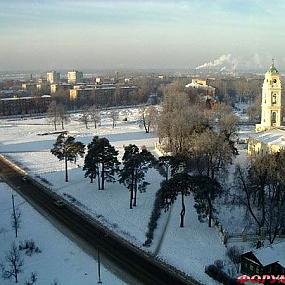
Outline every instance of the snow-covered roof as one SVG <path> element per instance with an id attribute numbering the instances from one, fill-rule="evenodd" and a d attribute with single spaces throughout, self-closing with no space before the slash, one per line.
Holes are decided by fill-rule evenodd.
<path id="1" fill-rule="evenodd" d="M 137 86 L 122 86 L 119 88 L 124 89 L 128 89 L 137 88 Z"/>
<path id="2" fill-rule="evenodd" d="M 276 243 L 264 248 L 256 249 L 258 250 L 253 251 L 253 253 L 263 266 L 266 266 L 273 263 L 278 262 L 281 266 L 285 268 L 285 241 L 277 243 Z"/>
<path id="3" fill-rule="evenodd" d="M 1 98 L 0 100 L 3 101 L 7 101 L 22 100 L 27 100 L 41 98 L 49 98 L 52 96 L 48 95 L 42 95 L 44 96 L 36 97 L 29 97 L 31 96 L 27 97 L 19 97 L 5 98 Z"/>
<path id="4" fill-rule="evenodd" d="M 191 87 L 196 88 L 206 89 L 210 89 L 214 90 L 215 88 L 209 85 L 203 84 L 204 85 L 194 82 L 192 82 L 184 86 L 187 88 Z"/>
<path id="5" fill-rule="evenodd" d="M 0 90 L 0 93 L 9 94 L 21 91 L 23 90 Z"/>
<path id="6" fill-rule="evenodd" d="M 12 98 L 4 98 L 0 99 L 2 101 L 7 101 L 22 100 L 28 100 L 33 98 L 31 97 L 14 97 Z"/>
<path id="7" fill-rule="evenodd" d="M 115 89 L 117 88 L 114 86 L 108 86 L 104 87 L 106 86 L 100 87 L 102 86 L 98 86 L 94 89 L 106 90 L 110 90 Z"/>
<path id="8" fill-rule="evenodd" d="M 253 134 L 250 137 L 257 140 L 258 141 L 271 145 L 277 145 L 285 148 L 285 128 L 278 128 L 270 130 L 269 130 Z"/>

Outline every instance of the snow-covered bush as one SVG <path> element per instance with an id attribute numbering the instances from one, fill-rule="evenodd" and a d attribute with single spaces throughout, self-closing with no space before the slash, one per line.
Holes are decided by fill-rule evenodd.
<path id="1" fill-rule="evenodd" d="M 241 261 L 241 253 L 240 249 L 236 246 L 234 246 L 230 247 L 227 251 L 226 254 L 231 261 L 236 267 L 237 274 L 239 271 L 239 265 Z"/>
<path id="2" fill-rule="evenodd" d="M 41 253 L 41 251 L 38 246 L 36 246 L 35 242 L 31 239 L 32 240 L 27 240 L 20 242 L 19 246 L 19 250 L 24 251 L 26 255 L 30 256 L 34 253 Z"/>
<path id="3" fill-rule="evenodd" d="M 211 264 L 213 265 L 206 266 L 205 269 L 205 273 L 207 274 L 215 280 L 223 284 L 227 285 L 232 284 L 230 285 L 235 285 L 240 284 L 234 279 L 233 279 L 223 271 L 216 266 L 217 265 Z"/>

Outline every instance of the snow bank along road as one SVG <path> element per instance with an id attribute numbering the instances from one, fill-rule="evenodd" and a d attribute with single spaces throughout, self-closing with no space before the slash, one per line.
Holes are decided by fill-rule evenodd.
<path id="1" fill-rule="evenodd" d="M 94 249 L 98 248 L 104 253 L 107 258 L 111 260 L 124 271 L 140 281 L 144 284 L 151 285 L 202 285 L 193 279 L 186 277 L 175 271 L 170 267 L 158 261 L 150 255 L 127 242 L 118 236 L 72 205 L 66 202 L 65 207 L 59 207 L 55 205 L 55 201 L 62 198 L 56 194 L 46 190 L 41 185 L 36 183 L 31 180 L 25 181 L 22 180 L 23 174 L 19 169 L 10 164 L 0 156 L 0 165 L 1 175 L 4 180 L 36 208 L 48 215 L 53 217 L 56 221 L 65 227 L 85 242 Z"/>

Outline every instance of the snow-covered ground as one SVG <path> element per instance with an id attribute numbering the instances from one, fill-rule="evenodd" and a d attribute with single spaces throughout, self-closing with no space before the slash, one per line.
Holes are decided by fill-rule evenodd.
<path id="1" fill-rule="evenodd" d="M 131 240 L 141 246 L 145 240 L 145 235 L 151 212 L 155 194 L 159 188 L 161 179 L 156 170 L 151 169 L 147 174 L 146 178 L 151 184 L 145 193 L 138 193 L 138 201 L 136 209 L 132 210 L 129 209 L 129 192 L 126 187 L 118 183 L 115 184 L 107 183 L 105 191 L 97 191 L 97 183 L 91 184 L 89 179 L 84 177 L 84 172 L 77 165 L 83 165 L 84 159 L 79 159 L 76 165 L 69 163 L 69 183 L 64 182 L 64 163 L 60 161 L 49 152 L 58 135 L 49 135 L 39 136 L 38 134 L 53 131 L 52 126 L 44 125 L 47 122 L 43 119 L 36 119 L 23 121 L 19 124 L 10 122 L 0 128 L 0 152 L 5 152 L 7 156 L 13 160 L 18 162 L 32 174 L 38 175 L 51 183 L 54 190 L 62 194 L 68 194 L 75 198 L 78 202 L 83 204 L 87 210 L 126 238 Z M 121 158 L 123 151 L 123 146 L 132 143 L 140 147 L 144 146 L 153 151 L 156 139 L 153 134 L 146 134 L 143 129 L 139 128 L 137 121 L 138 115 L 138 110 L 134 109 L 132 113 L 128 115 L 129 122 L 122 122 L 122 118 L 126 116 L 126 111 L 121 111 L 122 115 L 116 127 L 113 130 L 111 122 L 108 118 L 103 117 L 102 126 L 96 131 L 90 122 L 90 128 L 86 129 L 84 125 L 78 121 L 76 115 L 73 121 L 66 126 L 66 130 L 75 135 L 77 139 L 88 145 L 94 135 L 106 136 L 119 152 L 119 158 Z"/>
<path id="2" fill-rule="evenodd" d="M 64 182 L 64 164 L 51 155 L 50 148 L 58 135 L 37 135 L 53 131 L 53 127 L 48 125 L 45 119 L 32 119 L 20 121 L 1 121 L 0 132 L 0 151 L 27 169 L 29 173 L 40 176 L 48 181 L 53 189 L 61 194 L 68 194 L 76 199 L 77 204 L 100 220 L 123 237 L 142 247 L 153 205 L 155 194 L 159 188 L 162 178 L 155 169 L 151 169 L 147 174 L 146 180 L 151 183 L 145 193 L 138 193 L 138 206 L 131 211 L 128 206 L 129 194 L 126 188 L 118 183 L 107 185 L 105 191 L 98 191 L 96 183 L 90 184 L 90 180 L 85 178 L 82 170 L 83 158 L 77 162 L 81 167 L 69 163 L 69 172 L 70 182 Z M 207 284 L 216 284 L 204 272 L 205 267 L 216 260 L 224 258 L 226 249 L 219 238 L 217 231 L 213 228 L 209 229 L 206 223 L 199 223 L 191 196 L 187 203 L 185 228 L 179 228 L 180 200 L 176 202 L 173 208 L 167 230 L 159 251 L 159 257 L 189 274 Z M 106 112 L 103 116 L 102 124 L 96 131 L 91 123 L 88 130 L 78 119 L 75 115 L 73 119 L 65 128 L 83 143 L 88 144 L 94 135 L 106 136 L 119 152 L 119 157 L 123 155 L 123 146 L 131 143 L 140 146 L 146 146 L 149 150 L 154 151 L 154 144 L 157 139 L 153 133 L 147 135 L 139 126 L 137 109 L 130 109 L 126 111 L 122 110 L 117 125 L 114 130 Z M 158 228 L 155 232 L 153 246 L 148 249 L 154 251 L 160 239 L 168 213 L 163 213 L 158 223 Z M 224 223 L 231 223 L 231 218 L 224 213 Z M 127 122 L 121 121 L 125 117 L 129 118 Z"/>
<path id="3" fill-rule="evenodd" d="M 185 272 L 190 272 L 193 277 L 207 284 L 216 284 L 211 278 L 204 273 L 205 267 L 207 265 L 213 264 L 214 261 L 218 259 L 225 260 L 225 248 L 218 236 L 214 228 L 209 228 L 206 223 L 199 223 L 196 211 L 194 207 L 193 198 L 190 196 L 185 199 L 186 206 L 185 223 L 185 227 L 181 228 L 179 227 L 181 204 L 180 199 L 175 203 L 170 220 L 168 229 L 166 232 L 160 252 L 160 256 L 178 268 Z"/>
<path id="4" fill-rule="evenodd" d="M 19 274 L 19 284 L 23 284 L 29 277 L 32 271 L 38 275 L 38 280 L 36 284 L 45 285 L 50 285 L 56 279 L 60 285 L 73 285 L 84 284 L 88 285 L 97 283 L 98 278 L 97 271 L 97 261 L 85 253 L 71 241 L 60 232 L 18 195 L 14 193 L 16 208 L 20 209 L 21 213 L 21 220 L 18 239 L 16 239 L 16 243 L 26 240 L 34 240 L 42 253 L 35 253 L 30 257 L 21 252 L 24 261 L 23 272 Z M 6 184 L 0 181 L 0 213 L 1 217 L 0 222 L 0 263 L 7 265 L 5 261 L 5 256 L 15 238 L 15 233 L 11 226 L 12 203 L 11 200 L 11 188 Z M 101 275 L 103 284 L 118 285 L 126 284 L 103 266 L 101 266 Z M 14 280 L 4 280 L 0 277 L 0 285 L 7 285 L 15 284 Z"/>

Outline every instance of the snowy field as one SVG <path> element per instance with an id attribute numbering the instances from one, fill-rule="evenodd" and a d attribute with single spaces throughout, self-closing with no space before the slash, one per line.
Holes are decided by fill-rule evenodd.
<path id="1" fill-rule="evenodd" d="M 4 152 L 8 157 L 22 165 L 29 173 L 38 175 L 51 183 L 51 187 L 60 194 L 69 194 L 79 202 L 84 205 L 85 209 L 101 220 L 114 230 L 125 237 L 140 245 L 145 241 L 145 236 L 155 194 L 159 188 L 161 179 L 155 170 L 151 169 L 148 173 L 146 178 L 151 184 L 145 193 L 138 193 L 138 206 L 133 210 L 129 210 L 129 192 L 126 187 L 118 183 L 114 184 L 106 184 L 106 190 L 102 191 L 97 191 L 97 183 L 91 184 L 89 179 L 84 177 L 84 173 L 82 170 L 84 159 L 79 159 L 76 165 L 69 162 L 69 176 L 70 180 L 67 184 L 64 179 L 64 163 L 60 161 L 49 152 L 58 135 L 51 135 L 39 136 L 38 134 L 54 131 L 52 127 L 46 124 L 46 119 L 24 120 L 19 124 L 14 121 L 7 123 L 0 128 L 0 152 Z M 119 160 L 123 153 L 123 146 L 131 143 L 140 146 L 138 147 L 146 146 L 149 150 L 153 150 L 156 139 L 153 134 L 147 134 L 137 124 L 138 112 L 136 109 L 128 116 L 129 122 L 122 122 L 122 118 L 126 116 L 127 111 L 122 111 L 121 119 L 113 130 L 111 120 L 103 117 L 102 125 L 97 131 L 90 123 L 90 128 L 86 129 L 82 123 L 76 120 L 77 115 L 72 122 L 65 127 L 70 133 L 76 136 L 76 139 L 88 144 L 92 139 L 94 135 L 106 136 L 119 152 Z"/>
<path id="2" fill-rule="evenodd" d="M 50 187 L 62 195 L 75 198 L 77 204 L 122 236 L 137 245 L 142 246 L 153 206 L 155 194 L 159 188 L 162 178 L 155 169 L 151 169 L 147 174 L 146 181 L 150 182 L 146 193 L 138 193 L 138 205 L 134 210 L 129 210 L 129 194 L 127 189 L 118 183 L 106 185 L 106 190 L 98 191 L 96 183 L 90 184 L 89 179 L 84 178 L 84 174 L 82 170 L 83 158 L 76 163 L 81 167 L 69 163 L 69 172 L 70 182 L 64 182 L 64 164 L 50 153 L 50 149 L 55 141 L 57 135 L 37 135 L 53 131 L 53 127 L 47 124 L 46 119 L 30 119 L 21 121 L 2 120 L 0 128 L 0 151 L 26 169 L 30 174 L 39 176 L 48 181 Z M 204 268 L 218 259 L 225 259 L 225 253 L 226 249 L 219 238 L 217 231 L 213 228 L 208 228 L 207 223 L 200 223 L 190 197 L 187 204 L 185 220 L 186 224 L 184 229 L 179 228 L 180 200 L 174 205 L 158 256 L 206 284 L 216 284 L 204 272 Z M 85 128 L 84 124 L 78 121 L 78 115 L 75 115 L 70 123 L 66 125 L 66 129 L 79 140 L 88 145 L 94 135 L 107 137 L 120 153 L 120 159 L 123 153 L 123 146 L 131 143 L 140 146 L 146 146 L 148 150 L 154 151 L 154 144 L 157 140 L 154 134 L 146 134 L 139 124 L 137 108 L 120 111 L 120 117 L 116 127 L 112 129 L 112 123 L 104 112 L 101 126 L 96 130 L 90 122 L 89 130 Z M 149 250 L 154 251 L 160 240 L 168 214 L 163 212 L 154 235 L 154 241 Z M 227 210 L 220 215 L 226 225 L 231 223 L 232 217 Z M 126 123 L 121 120 L 125 117 L 129 118 Z"/>
<path id="3" fill-rule="evenodd" d="M 97 283 L 98 278 L 97 271 L 97 261 L 86 254 L 54 227 L 17 194 L 15 194 L 15 200 L 16 208 L 20 209 L 21 213 L 21 222 L 19 231 L 19 235 L 15 242 L 33 239 L 41 251 L 41 253 L 35 253 L 31 256 L 27 256 L 21 250 L 21 254 L 24 260 L 23 272 L 19 274 L 19 284 L 23 284 L 29 277 L 32 271 L 38 275 L 38 280 L 36 284 L 45 285 L 50 285 L 56 280 L 59 285 L 88 285 Z M 11 200 L 11 188 L 2 182 L 0 182 L 0 211 L 1 215 L 0 224 L 0 263 L 5 264 L 5 256 L 15 238 L 15 233 L 11 226 L 12 203 Z M 118 285 L 126 284 L 110 272 L 103 266 L 101 266 L 101 273 L 103 284 Z M 14 280 L 4 280 L 0 277 L 0 285 L 7 285 L 15 284 Z"/>

